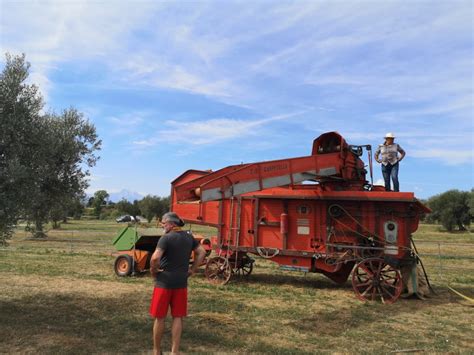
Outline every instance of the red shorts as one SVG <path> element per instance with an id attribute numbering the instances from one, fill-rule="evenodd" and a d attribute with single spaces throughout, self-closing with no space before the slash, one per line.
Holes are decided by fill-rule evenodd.
<path id="1" fill-rule="evenodd" d="M 150 307 L 150 315 L 155 318 L 165 318 L 167 314 L 169 306 L 171 308 L 171 313 L 172 317 L 183 317 L 187 316 L 187 288 L 172 289 L 168 289 L 155 287 L 154 289 Z"/>

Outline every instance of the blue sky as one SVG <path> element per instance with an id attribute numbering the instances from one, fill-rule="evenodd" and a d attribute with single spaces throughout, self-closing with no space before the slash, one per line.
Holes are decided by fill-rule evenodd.
<path id="1" fill-rule="evenodd" d="M 89 192 L 105 189 L 111 192 L 126 189 L 144 194 L 168 195 L 171 181 L 187 169 L 217 169 L 233 164 L 309 155 L 313 139 L 326 131 L 339 131 L 350 144 L 380 144 L 385 132 L 394 132 L 407 155 L 400 168 L 401 189 L 425 198 L 452 188 L 467 190 L 474 186 L 473 2 L 469 1 L 222 1 L 207 2 L 109 1 L 1 1 L 1 52 L 25 53 L 32 65 L 30 80 L 39 85 L 46 102 L 46 110 L 60 111 L 71 106 L 78 108 L 94 123 L 103 142 L 101 158 L 92 171 Z M 381 173 L 377 165 L 374 178 L 380 181 Z"/>

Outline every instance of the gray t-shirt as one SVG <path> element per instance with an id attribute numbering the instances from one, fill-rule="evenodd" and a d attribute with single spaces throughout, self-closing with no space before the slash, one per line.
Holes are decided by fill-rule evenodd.
<path id="1" fill-rule="evenodd" d="M 186 288 L 189 268 L 189 261 L 192 251 L 200 244 L 197 240 L 193 238 L 192 233 L 185 231 L 171 231 L 160 238 L 157 244 L 157 248 L 160 248 L 164 252 L 160 262 L 160 268 L 165 271 L 158 273 L 155 279 L 155 286 L 161 288 L 173 289 L 180 288 Z"/>

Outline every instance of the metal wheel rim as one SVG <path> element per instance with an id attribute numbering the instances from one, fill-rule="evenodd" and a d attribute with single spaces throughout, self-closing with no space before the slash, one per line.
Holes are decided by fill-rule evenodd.
<path id="1" fill-rule="evenodd" d="M 232 274 L 232 270 L 227 260 L 221 257 L 216 257 L 209 259 L 206 265 L 205 273 L 206 277 L 210 283 L 224 285 L 229 281 Z"/>
<path id="2" fill-rule="evenodd" d="M 383 259 L 377 258 L 367 258 L 369 259 L 362 260 L 354 269 L 352 277 L 352 283 L 354 291 L 357 297 L 364 301 L 380 301 L 385 304 L 389 304 L 395 302 L 399 297 L 403 288 L 400 272 L 391 266 L 385 263 Z"/>
<path id="3" fill-rule="evenodd" d="M 124 258 L 122 258 L 118 260 L 117 265 L 117 270 L 121 273 L 125 273 L 127 272 L 129 268 L 129 264 L 127 260 Z"/>

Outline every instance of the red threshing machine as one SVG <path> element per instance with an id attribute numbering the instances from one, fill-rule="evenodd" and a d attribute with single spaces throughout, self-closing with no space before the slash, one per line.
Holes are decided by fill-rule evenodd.
<path id="1" fill-rule="evenodd" d="M 387 192 L 381 187 L 373 185 L 371 145 L 358 146 L 350 145 L 337 132 L 328 132 L 314 140 L 312 152 L 310 156 L 230 166 L 216 171 L 188 170 L 172 182 L 172 210 L 180 215 L 186 222 L 217 227 L 218 233 L 213 246 L 218 255 L 207 261 L 205 273 L 210 282 L 226 284 L 233 274 L 249 275 L 253 268 L 253 259 L 247 254 L 254 254 L 278 263 L 283 269 L 322 273 L 338 284 L 345 283 L 352 271 L 352 285 L 357 296 L 363 300 L 380 300 L 386 303 L 394 302 L 400 296 L 403 287 L 400 270 L 401 266 L 414 265 L 417 259 L 411 245 L 411 234 L 417 230 L 420 215 L 430 211 L 409 192 Z M 371 182 L 366 180 L 367 171 L 361 158 L 364 147 L 368 154 Z"/>

